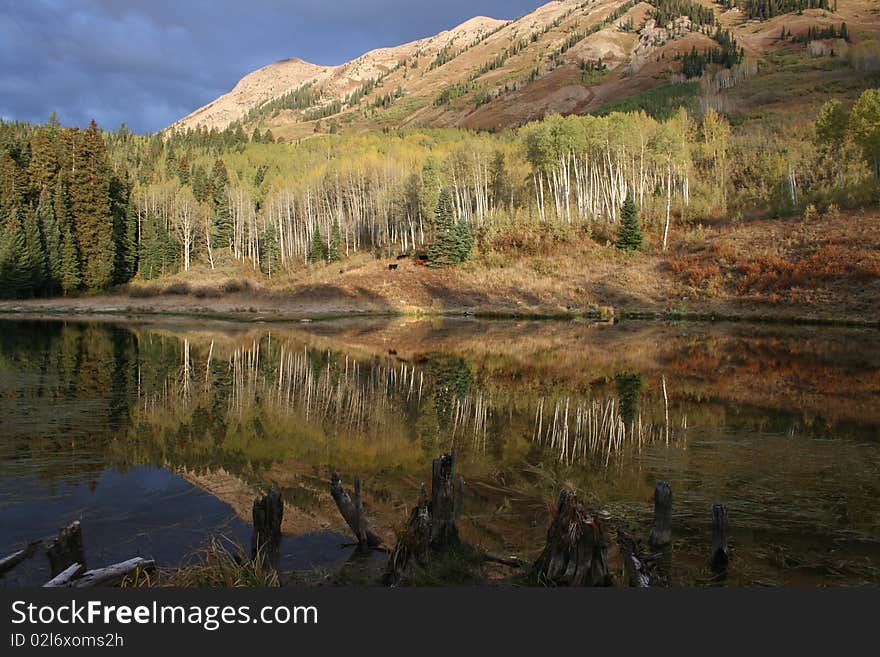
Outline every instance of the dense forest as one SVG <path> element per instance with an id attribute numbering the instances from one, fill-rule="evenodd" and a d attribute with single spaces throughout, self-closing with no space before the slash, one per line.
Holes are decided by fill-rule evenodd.
<path id="1" fill-rule="evenodd" d="M 821 108 L 814 125 L 772 129 L 759 123 L 734 128 L 712 109 L 697 117 L 683 110 L 660 120 L 641 111 L 582 116 L 552 116 L 500 134 L 431 129 L 316 137 L 297 143 L 276 143 L 269 131 L 246 134 L 241 127 L 139 136 L 122 127 L 117 132 L 61 127 L 53 116 L 45 125 L 0 122 L 0 289 L 4 296 L 20 297 L 102 291 L 135 278 L 149 279 L 191 268 L 197 261 L 213 268 L 236 261 L 268 276 L 365 251 L 380 256 L 424 251 L 440 264 L 459 262 L 473 250 L 501 243 L 517 248 L 525 228 L 551 236 L 576 230 L 586 236 L 613 234 L 619 224 L 622 204 L 631 195 L 649 238 L 644 248 L 668 248 L 670 222 L 699 218 L 794 213 L 809 205 L 851 207 L 874 197 L 880 172 L 880 90 L 866 90 L 851 109 L 833 100 Z M 306 104 L 307 95 L 283 101 Z"/>

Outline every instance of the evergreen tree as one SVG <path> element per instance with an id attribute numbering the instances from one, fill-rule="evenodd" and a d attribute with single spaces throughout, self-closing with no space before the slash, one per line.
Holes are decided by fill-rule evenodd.
<path id="1" fill-rule="evenodd" d="M 309 263 L 316 263 L 326 260 L 326 255 L 325 246 L 321 236 L 319 227 L 315 223 L 311 238 L 309 253 Z"/>
<path id="2" fill-rule="evenodd" d="M 456 254 L 458 262 L 463 262 L 468 259 L 473 248 L 473 240 L 469 225 L 462 216 L 456 224 L 456 242 L 457 252 Z"/>
<path id="3" fill-rule="evenodd" d="M 81 259 L 81 273 L 82 283 L 88 290 L 102 290 L 111 283 L 115 260 L 115 246 L 113 242 L 113 225 L 110 206 L 110 180 L 106 146 L 102 135 L 93 119 L 88 129 L 75 136 L 77 146 L 70 190 L 70 200 L 74 237 Z"/>
<path id="4" fill-rule="evenodd" d="M 14 209 L 0 232 L 0 296 L 11 298 L 18 298 L 30 295 L 32 290 L 30 273 L 28 269 L 29 265 L 25 256 L 26 249 L 24 233 L 16 211 Z"/>
<path id="5" fill-rule="evenodd" d="M 621 217 L 617 242 L 617 248 L 624 250 L 634 251 L 640 249 L 642 242 L 642 235 L 638 216 L 639 212 L 631 193 L 627 197 L 621 209 Z"/>
<path id="6" fill-rule="evenodd" d="M 433 156 L 429 156 L 423 164 L 421 185 L 418 196 L 419 198 L 419 208 L 422 219 L 436 230 L 436 226 L 432 226 L 436 208 L 438 203 L 440 193 L 441 181 L 441 172 L 439 163 Z"/>
<path id="7" fill-rule="evenodd" d="M 71 231 L 67 228 L 64 232 L 64 237 L 62 245 L 61 272 L 61 286 L 65 295 L 78 289 L 81 283 L 80 269 L 76 245 Z"/>
<path id="8" fill-rule="evenodd" d="M 129 281 L 137 270 L 136 219 L 130 197 L 130 184 L 129 186 L 127 173 L 123 179 L 115 175 L 111 177 L 109 190 L 112 219 L 112 236 L 115 247 L 115 257 L 113 277 L 113 283 L 120 284 Z"/>
<path id="9" fill-rule="evenodd" d="M 222 159 L 217 158 L 213 166 L 209 190 L 213 200 L 214 214 L 214 246 L 222 248 L 231 246 L 233 235 L 233 222 L 226 190 L 228 183 L 228 174 Z"/>
<path id="10" fill-rule="evenodd" d="M 69 226 L 68 221 L 69 217 L 68 206 L 69 205 L 67 192 L 61 175 L 59 174 L 56 179 L 55 188 L 53 198 L 53 208 L 56 222 L 62 231 Z"/>
<path id="11" fill-rule="evenodd" d="M 455 212 L 451 191 L 447 188 L 443 188 L 440 192 L 435 212 L 435 239 L 428 252 L 430 266 L 435 268 L 455 264 L 462 261 L 461 255 L 465 247 L 461 242 L 461 233 L 455 220 Z"/>
<path id="12" fill-rule="evenodd" d="M 47 292 L 54 293 L 60 289 L 61 277 L 61 259 L 62 237 L 61 231 L 56 220 L 52 202 L 47 188 L 43 188 L 36 214 L 45 245 L 46 264 Z"/>
<path id="13" fill-rule="evenodd" d="M 30 291 L 34 293 L 43 292 L 46 281 L 46 256 L 36 214 L 30 211 L 26 213 L 23 226 L 24 244 L 23 264 L 30 281 Z"/>
<path id="14" fill-rule="evenodd" d="M 262 236 L 260 247 L 260 263 L 261 271 L 270 278 L 278 273 L 280 266 L 280 251 L 278 241 L 275 232 L 272 228 L 267 227 Z"/>
<path id="15" fill-rule="evenodd" d="M 341 260 L 342 236 L 338 218 L 335 218 L 332 228 L 328 247 L 327 256 L 328 261 L 332 263 Z"/>

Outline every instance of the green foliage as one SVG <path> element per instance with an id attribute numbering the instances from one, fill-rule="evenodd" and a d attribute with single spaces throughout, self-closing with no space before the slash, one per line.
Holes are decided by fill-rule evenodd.
<path id="1" fill-rule="evenodd" d="M 88 130 L 73 134 L 76 145 L 70 195 L 71 212 L 73 228 L 82 261 L 82 283 L 87 290 L 103 290 L 111 283 L 115 258 L 115 245 L 113 241 L 112 220 L 110 206 L 110 179 L 106 146 L 97 126 L 93 120 Z"/>
<path id="2" fill-rule="evenodd" d="M 639 218 L 639 212 L 631 193 L 627 195 L 621 210 L 621 216 L 616 245 L 618 249 L 630 251 L 638 250 L 641 247 L 643 239 Z"/>
<path id="3" fill-rule="evenodd" d="M 264 232 L 261 241 L 261 256 L 260 261 L 261 271 L 271 279 L 275 275 L 277 275 L 280 269 L 280 251 L 277 237 L 274 230 L 267 228 Z"/>
<path id="4" fill-rule="evenodd" d="M 869 89 L 863 92 L 853 107 L 850 116 L 849 129 L 855 142 L 861 149 L 866 160 L 873 168 L 876 179 L 880 180 L 880 89 Z"/>
<path id="5" fill-rule="evenodd" d="M 309 255 L 308 259 L 310 263 L 316 263 L 326 261 L 327 257 L 326 247 L 321 235 L 318 225 L 316 224 L 313 229 L 310 242 Z"/>
<path id="6" fill-rule="evenodd" d="M 78 289 L 81 283 L 79 259 L 77 249 L 70 229 L 65 229 L 62 246 L 61 259 L 61 287 L 65 294 L 69 293 Z"/>
<path id="7" fill-rule="evenodd" d="M 606 115 L 616 112 L 631 112 L 644 111 L 650 116 L 658 120 L 664 120 L 673 116 L 681 107 L 692 108 L 695 104 L 700 91 L 699 82 L 685 82 L 662 85 L 607 104 L 595 112 L 598 115 Z"/>
<path id="8" fill-rule="evenodd" d="M 448 188 L 443 188 L 440 193 L 435 213 L 435 239 L 428 252 L 430 266 L 435 268 L 452 265 L 462 262 L 468 257 L 473 245 L 469 230 L 463 219 L 455 220 L 455 209 L 452 194 Z"/>
<path id="9" fill-rule="evenodd" d="M 342 255 L 341 251 L 343 242 L 341 230 L 338 220 L 338 218 L 335 218 L 331 229 L 331 233 L 327 253 L 327 259 L 329 263 L 337 262 L 341 259 Z"/>

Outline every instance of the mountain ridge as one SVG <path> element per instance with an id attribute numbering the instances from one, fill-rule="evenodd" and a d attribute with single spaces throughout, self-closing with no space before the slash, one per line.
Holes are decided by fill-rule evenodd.
<path id="1" fill-rule="evenodd" d="M 709 0 L 687 2 L 620 0 L 554 0 L 510 21 L 479 15 L 434 35 L 394 46 L 379 47 L 339 65 L 324 66 L 293 57 L 266 65 L 244 76 L 232 90 L 169 126 L 169 130 L 224 129 L 238 123 L 247 129 L 261 127 L 286 140 L 327 132 L 412 127 L 460 127 L 480 129 L 500 129 L 525 123 L 551 113 L 586 113 L 604 105 L 682 78 L 680 58 L 693 49 L 701 51 L 719 47 L 712 28 L 727 30 L 745 56 L 757 60 L 775 50 L 792 45 L 777 36 L 785 28 L 798 34 L 813 26 L 825 28 L 847 21 L 863 31 L 878 31 L 877 19 L 863 9 L 861 0 L 841 1 L 837 10 L 811 9 L 779 15 L 762 21 L 749 20 L 739 7 L 729 9 Z M 713 10 L 714 27 L 699 24 L 681 13 L 700 11 Z M 308 91 L 308 98 L 294 106 L 283 103 L 284 95 Z M 677 16 L 661 26 L 654 19 L 659 15 Z M 657 12 L 659 7 L 676 11 Z"/>

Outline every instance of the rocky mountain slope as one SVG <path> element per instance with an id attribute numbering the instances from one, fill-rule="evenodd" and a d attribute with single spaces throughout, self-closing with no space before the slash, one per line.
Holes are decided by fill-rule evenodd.
<path id="1" fill-rule="evenodd" d="M 719 45 L 712 26 L 701 25 L 682 14 L 699 6 L 713 10 L 716 23 L 731 33 L 749 65 L 739 73 L 754 74 L 765 56 L 779 49 L 815 49 L 840 56 L 849 44 L 825 40 L 803 38 L 811 28 L 822 30 L 846 22 L 854 41 L 880 32 L 878 8 L 868 0 L 838 0 L 836 11 L 813 9 L 783 14 L 764 21 L 748 20 L 740 6 L 729 10 L 710 0 L 637 2 L 633 0 L 565 0 L 550 2 L 517 19 L 506 21 L 480 16 L 431 37 L 396 46 L 374 50 L 340 66 L 319 66 L 294 58 L 271 64 L 244 77 L 231 91 L 174 124 L 171 129 L 224 128 L 240 123 L 247 131 L 255 127 L 270 128 L 276 137 L 294 139 L 317 133 L 422 126 L 497 129 L 521 124 L 553 112 L 582 113 L 599 110 L 606 104 L 681 79 L 681 55 L 695 48 L 701 52 Z M 780 39 L 784 29 L 795 38 Z M 657 16 L 656 8 L 666 9 L 666 15 Z"/>

